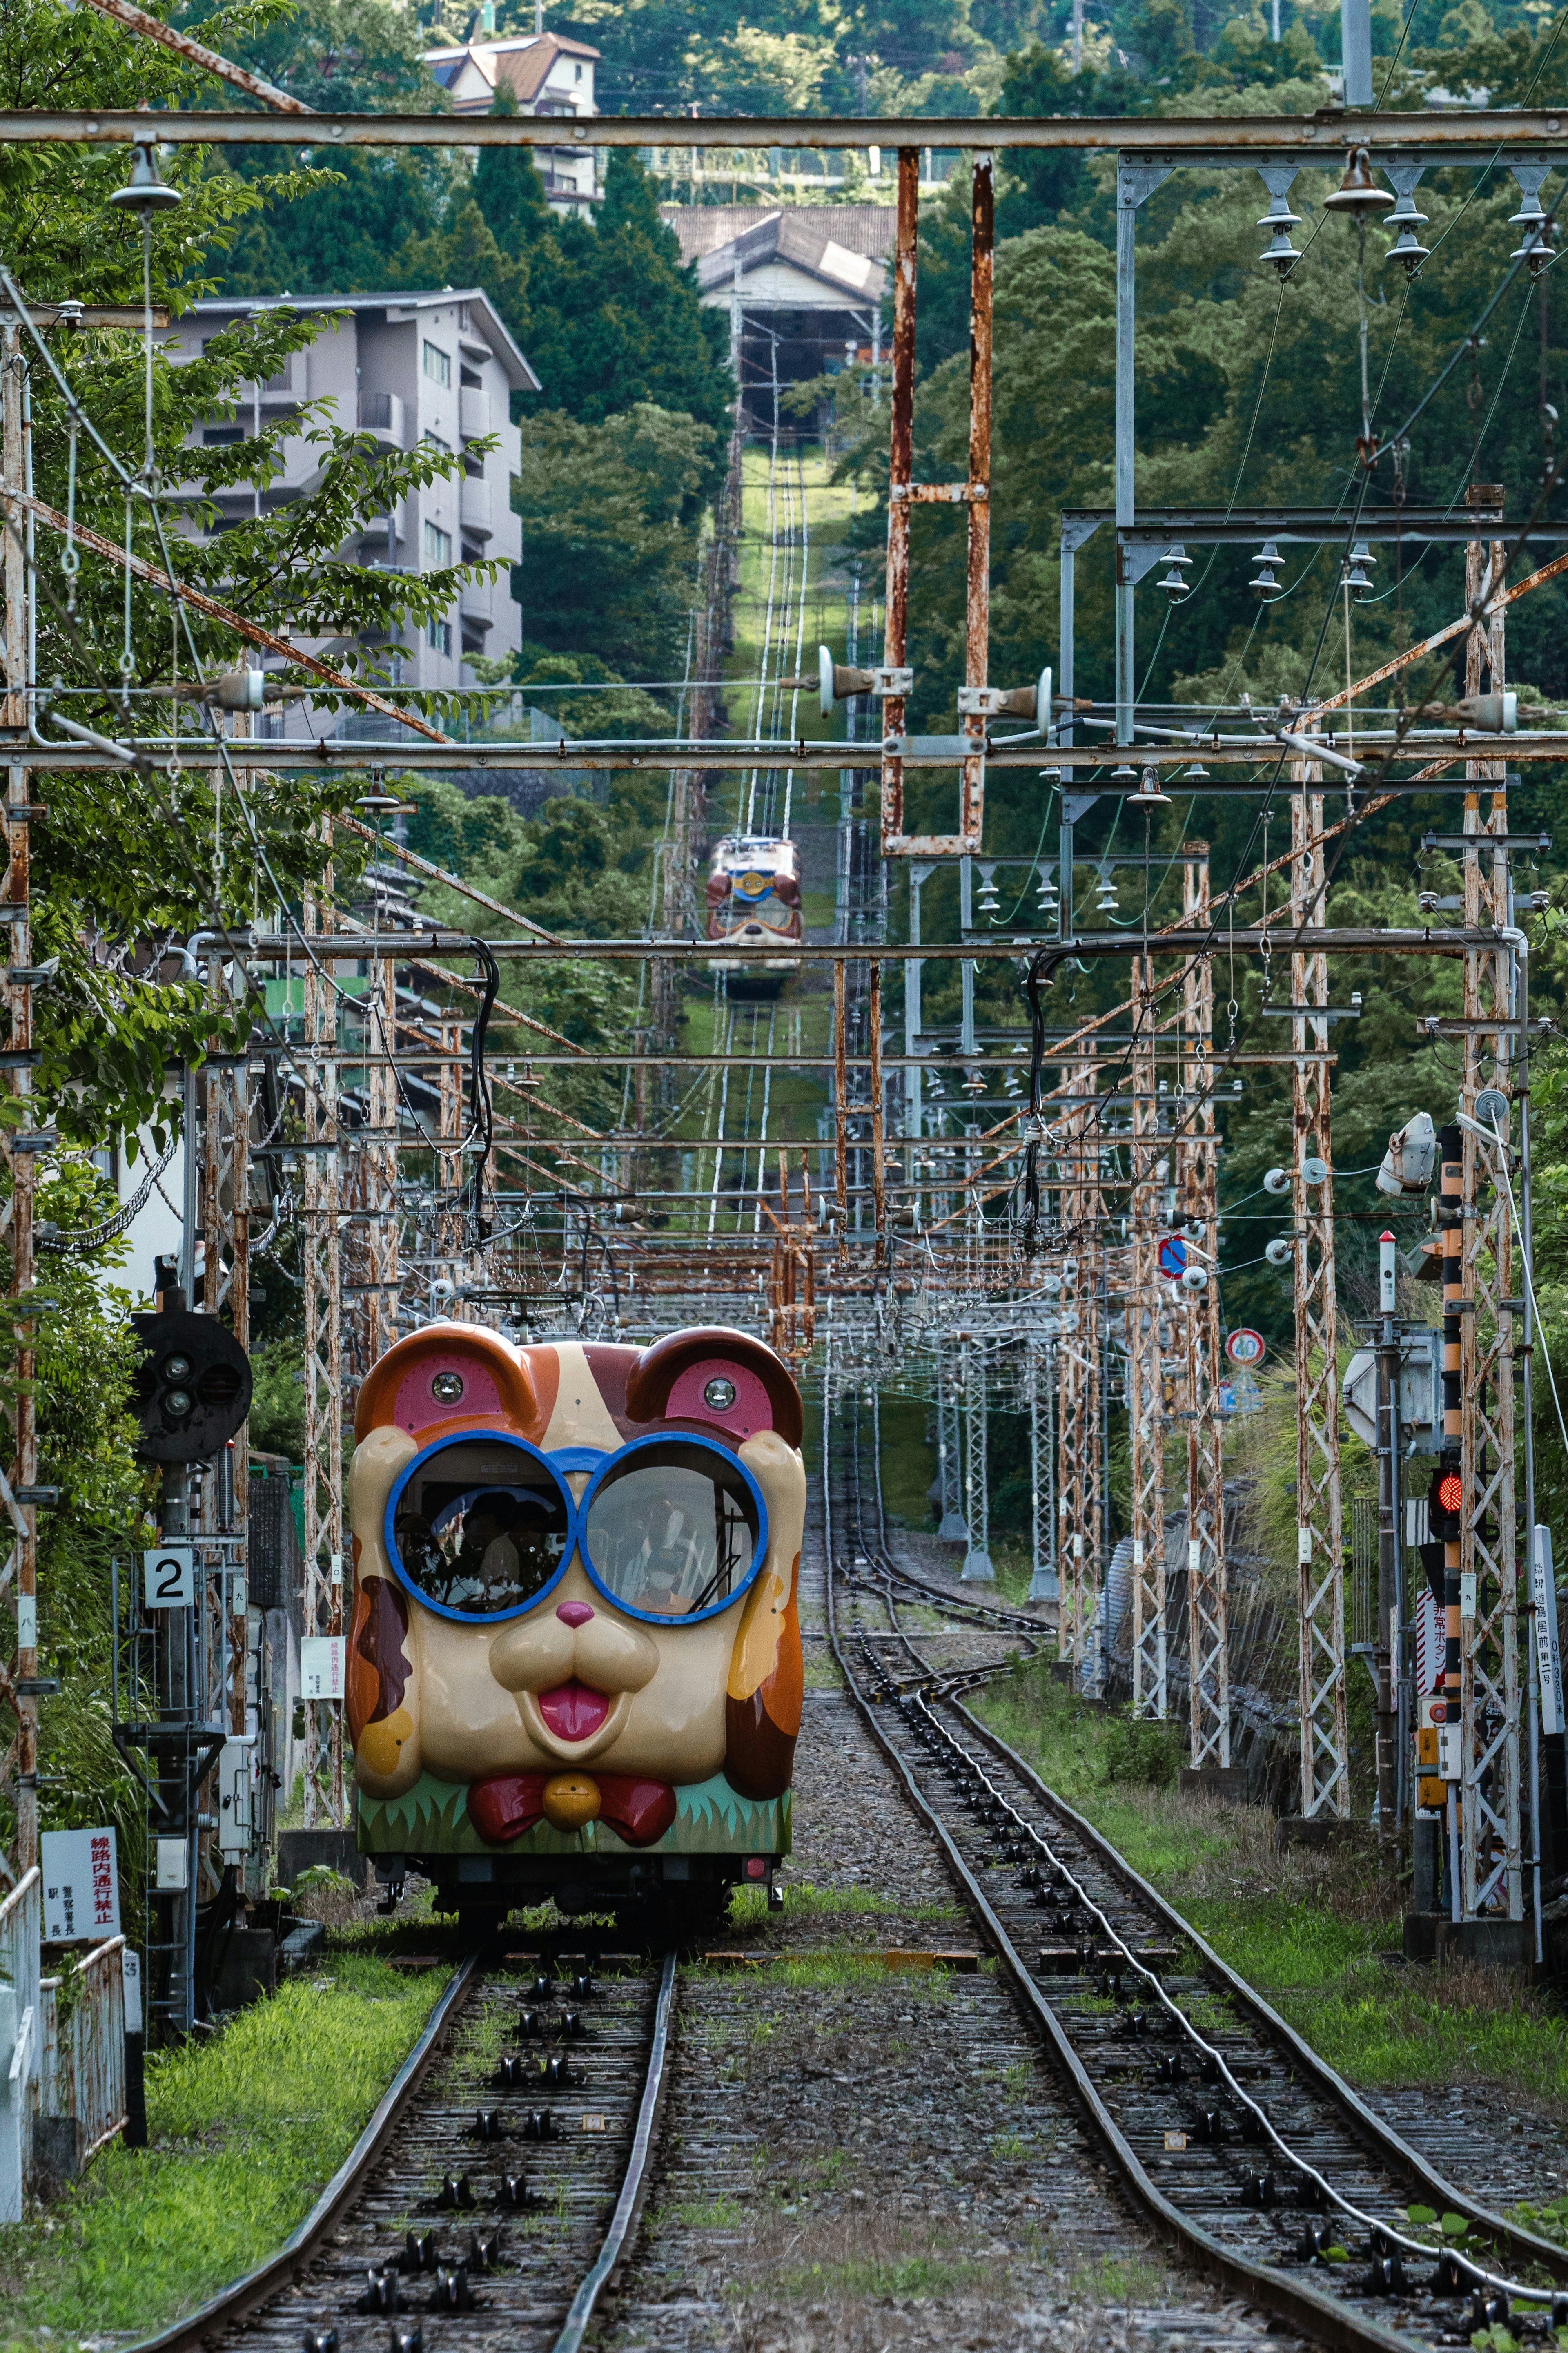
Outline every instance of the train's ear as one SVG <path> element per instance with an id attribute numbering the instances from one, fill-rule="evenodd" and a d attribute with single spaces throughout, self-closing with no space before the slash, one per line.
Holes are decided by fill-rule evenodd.
<path id="1" fill-rule="evenodd" d="M 798 1388 L 787 1366 L 767 1345 L 751 1335 L 727 1327 L 700 1327 L 664 1335 L 641 1354 L 626 1382 L 627 1415 L 638 1424 L 665 1419 L 712 1424 L 742 1440 L 771 1429 L 793 1448 L 799 1448 L 803 1430 L 803 1410 Z"/>
<path id="2" fill-rule="evenodd" d="M 381 1357 L 362 1384 L 355 1416 L 356 1441 L 374 1428 L 392 1424 L 423 1441 L 443 1426 L 480 1425 L 503 1428 L 537 1442 L 546 1420 L 528 1359 L 498 1335 L 479 1326 L 452 1322 L 427 1325 L 396 1344 Z"/>

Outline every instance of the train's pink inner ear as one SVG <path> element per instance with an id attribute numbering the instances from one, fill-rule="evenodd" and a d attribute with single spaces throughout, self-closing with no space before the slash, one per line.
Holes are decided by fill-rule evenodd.
<path id="1" fill-rule="evenodd" d="M 397 1426 L 416 1434 L 426 1426 L 461 1415 L 500 1416 L 503 1410 L 500 1396 L 491 1371 L 484 1363 L 475 1363 L 469 1352 L 453 1347 L 423 1357 L 404 1375 L 394 1401 L 392 1418 Z M 448 1386 L 462 1384 L 457 1398 L 443 1398 L 437 1383 Z"/>
<path id="2" fill-rule="evenodd" d="M 475 1325 L 447 1323 L 426 1326 L 399 1342 L 381 1357 L 362 1384 L 355 1417 L 357 1439 L 376 1426 L 394 1425 L 417 1438 L 426 1430 L 456 1421 L 486 1421 L 536 1440 L 542 1429 L 539 1403 L 530 1366 L 519 1352 L 498 1335 Z"/>
<path id="3" fill-rule="evenodd" d="M 704 1420 L 741 1437 L 772 1429 L 791 1447 L 800 1446 L 804 1418 L 798 1388 L 786 1365 L 770 1347 L 752 1335 L 729 1327 L 705 1326 L 667 1334 L 644 1351 L 627 1375 L 626 1410 L 633 1422 L 644 1425 L 662 1419 Z M 707 1395 L 721 1381 L 734 1388 L 733 1400 Z"/>
<path id="4" fill-rule="evenodd" d="M 755 1373 L 728 1358 L 714 1356 L 688 1367 L 672 1384 L 664 1410 L 669 1419 L 711 1422 L 742 1440 L 774 1426 L 767 1389 Z"/>

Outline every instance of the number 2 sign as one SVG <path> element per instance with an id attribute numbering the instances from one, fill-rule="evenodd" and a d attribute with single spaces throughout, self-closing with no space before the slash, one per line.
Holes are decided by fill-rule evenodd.
<path id="1" fill-rule="evenodd" d="M 144 1604 L 148 1608 L 192 1607 L 195 1598 L 194 1546 L 174 1543 L 144 1551 Z"/>

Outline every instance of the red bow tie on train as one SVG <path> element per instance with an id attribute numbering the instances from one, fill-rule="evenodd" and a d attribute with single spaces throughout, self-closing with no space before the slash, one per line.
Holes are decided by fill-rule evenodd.
<path id="1" fill-rule="evenodd" d="M 602 1819 L 629 1845 L 645 1848 L 668 1832 L 677 1815 L 676 1791 L 668 1784 L 637 1777 L 574 1773 L 569 1778 L 579 1789 L 588 1782 L 599 1799 L 596 1808 L 585 1811 L 580 1799 L 571 1810 L 578 1820 Z M 513 1841 L 555 1810 L 545 1804 L 548 1786 L 562 1776 L 530 1773 L 489 1776 L 469 1785 L 467 1809 L 475 1828 L 488 1842 L 500 1845 Z"/>

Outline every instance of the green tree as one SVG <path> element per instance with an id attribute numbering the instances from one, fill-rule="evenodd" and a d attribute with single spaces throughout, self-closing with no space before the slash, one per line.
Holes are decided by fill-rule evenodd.
<path id="1" fill-rule="evenodd" d="M 641 402 L 626 413 L 589 424 L 550 410 L 524 420 L 515 504 L 523 520 L 523 561 L 514 573 L 514 591 L 522 606 L 524 637 L 531 646 L 559 652 L 591 645 L 623 675 L 661 678 L 679 674 L 694 590 L 696 540 L 702 491 L 711 470 L 714 433 L 689 417 Z"/>
<path id="2" fill-rule="evenodd" d="M 510 170 L 475 177 L 474 195 L 506 259 L 525 269 L 526 300 L 518 300 L 508 318 L 542 383 L 542 405 L 595 423 L 644 402 L 684 413 L 715 430 L 724 422 L 733 390 L 726 361 L 728 322 L 699 301 L 694 272 L 681 265 L 676 238 L 658 217 L 657 187 L 637 156 L 619 149 L 611 151 L 596 222 L 542 215 L 530 185 L 540 185 L 531 164 L 513 150 Z"/>
<path id="3" fill-rule="evenodd" d="M 83 1142 L 163 1117 L 165 1061 L 203 1052 L 213 1021 L 196 982 L 170 970 L 161 944 L 205 926 L 249 922 L 258 859 L 277 896 L 293 897 L 320 867 L 319 817 L 353 794 L 350 780 L 254 776 L 242 796 L 205 771 L 175 772 L 137 749 L 136 738 L 168 730 L 170 674 L 210 676 L 243 659 L 246 641 L 232 628 L 150 586 L 133 584 L 128 614 L 121 566 L 90 551 L 68 573 L 61 542 L 41 530 L 37 576 L 38 675 L 55 681 L 59 709 L 132 745 L 135 764 L 104 776 L 62 770 L 50 782 L 50 821 L 32 853 L 37 956 L 58 964 L 34 1003 L 38 1108 Z M 121 331 L 54 332 L 45 350 L 28 338 L 35 477 L 39 495 L 119 546 L 130 533 L 135 553 L 281 637 L 337 640 L 340 667 L 382 676 L 389 637 L 450 608 L 465 575 L 460 567 L 416 577 L 367 569 L 349 559 L 365 515 L 462 460 L 431 448 L 385 459 L 314 406 L 222 443 L 205 438 L 208 425 L 240 417 L 242 386 L 277 372 L 316 328 L 285 311 L 153 350 L 149 411 L 142 337 Z M 0 248 L 36 301 L 140 301 L 142 227 L 106 201 L 127 174 L 124 153 L 66 146 L 10 151 L 0 163 Z M 207 78 L 103 18 L 49 0 L 18 0 L 0 22 L 0 49 L 12 104 L 110 108 L 154 95 L 169 107 L 209 88 Z M 203 261 L 274 200 L 321 185 L 320 174 L 237 178 L 219 156 L 183 148 L 166 166 L 184 200 L 153 221 L 152 291 L 177 317 L 204 285 Z M 217 528 L 221 491 L 272 480 L 288 434 L 312 446 L 317 475 L 311 495 Z M 221 17 L 204 30 L 222 48 L 232 26 Z M 72 434 L 73 398 L 95 430 Z"/>

